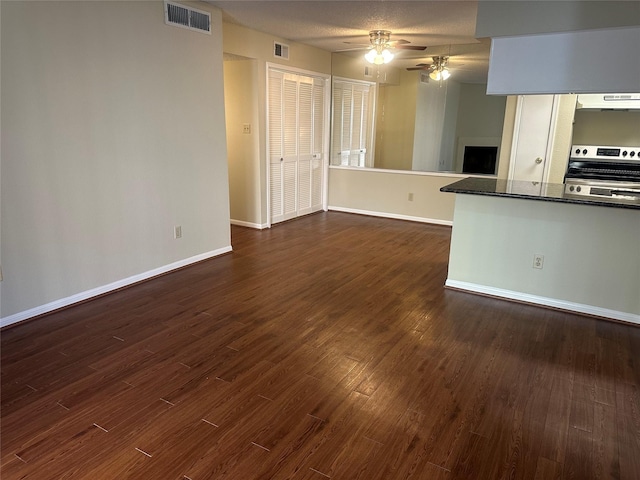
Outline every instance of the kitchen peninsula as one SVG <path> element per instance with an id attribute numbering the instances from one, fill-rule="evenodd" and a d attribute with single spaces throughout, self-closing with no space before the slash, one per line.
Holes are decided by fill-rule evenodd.
<path id="1" fill-rule="evenodd" d="M 467 178 L 441 188 L 442 192 L 456 193 L 447 287 L 640 324 L 640 201 L 591 200 L 565 196 L 564 185 L 501 180 L 493 178 Z"/>

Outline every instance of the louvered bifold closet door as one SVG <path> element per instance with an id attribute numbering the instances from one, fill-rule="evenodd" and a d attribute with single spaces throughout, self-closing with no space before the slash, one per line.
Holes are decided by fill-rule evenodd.
<path id="1" fill-rule="evenodd" d="M 334 107 L 332 149 L 332 165 L 339 165 L 364 167 L 366 162 L 368 138 L 368 127 L 370 86 L 366 84 L 355 83 L 336 80 L 333 86 L 333 103 Z"/>
<path id="2" fill-rule="evenodd" d="M 332 164 L 347 166 L 350 164 L 351 147 L 351 139 L 353 108 L 352 101 L 353 98 L 351 86 L 342 82 L 335 82 L 333 96 L 334 102 L 332 153 Z"/>
<path id="3" fill-rule="evenodd" d="M 325 80 L 308 76 L 270 70 L 269 79 L 270 199 L 272 224 L 322 209 L 323 205 L 322 187 L 323 183 L 325 119 Z"/>

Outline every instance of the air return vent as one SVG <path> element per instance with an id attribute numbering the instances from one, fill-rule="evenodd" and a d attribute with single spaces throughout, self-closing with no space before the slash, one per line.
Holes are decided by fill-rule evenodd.
<path id="1" fill-rule="evenodd" d="M 211 19 L 210 13 L 181 5 L 177 3 L 165 1 L 165 24 L 177 26 L 204 33 L 211 34 Z"/>
<path id="2" fill-rule="evenodd" d="M 279 42 L 274 42 L 274 57 L 276 57 L 288 60 L 289 58 L 289 46 L 285 44 L 277 43 Z"/>

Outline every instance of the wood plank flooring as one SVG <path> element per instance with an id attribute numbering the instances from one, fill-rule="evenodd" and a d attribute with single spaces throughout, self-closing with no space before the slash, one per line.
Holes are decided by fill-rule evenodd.
<path id="1" fill-rule="evenodd" d="M 4 330 L 1 334 L 1 479 L 243 479 L 387 479 L 640 479 L 640 328 L 443 289 L 451 230 L 442 227 L 331 212 L 312 215 L 263 231 L 232 228 L 233 252 L 77 306 Z"/>

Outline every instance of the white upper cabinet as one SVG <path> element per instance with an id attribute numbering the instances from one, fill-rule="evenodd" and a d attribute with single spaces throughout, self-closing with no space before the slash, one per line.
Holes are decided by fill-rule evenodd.
<path id="1" fill-rule="evenodd" d="M 621 28 L 493 38 L 492 42 L 487 89 L 487 94 L 528 94 L 640 92 L 640 26 L 630 28 Z"/>
<path id="2" fill-rule="evenodd" d="M 523 0 L 515 1 L 479 0 L 476 22 L 476 38 L 491 38 L 492 42 L 487 93 L 504 95 L 525 94 L 599 93 L 640 92 L 640 2 L 612 0 L 563 0 L 549 1 Z"/>

